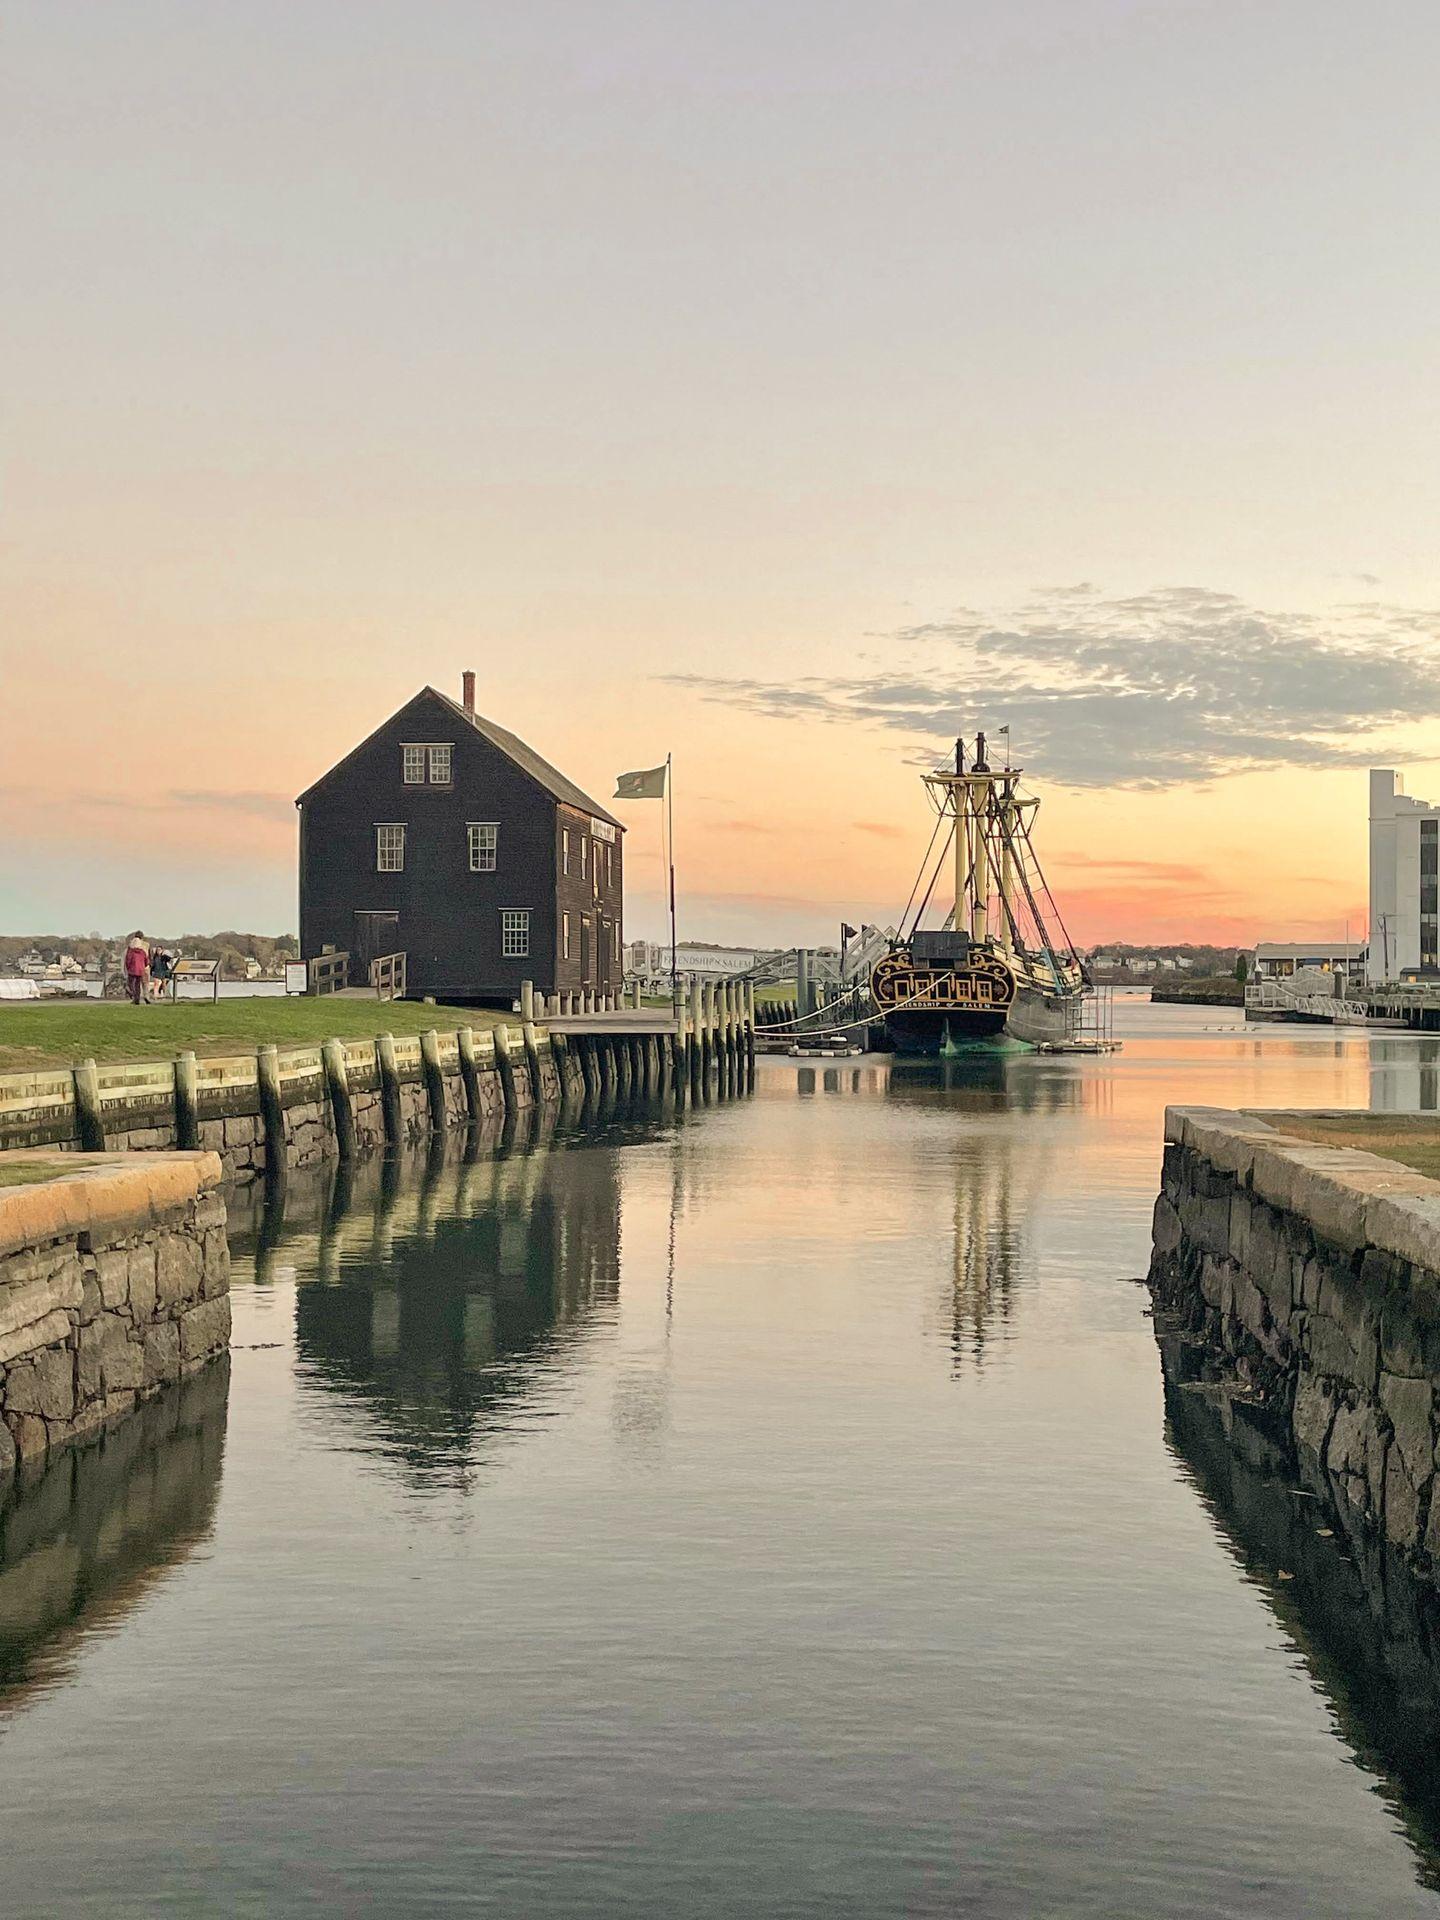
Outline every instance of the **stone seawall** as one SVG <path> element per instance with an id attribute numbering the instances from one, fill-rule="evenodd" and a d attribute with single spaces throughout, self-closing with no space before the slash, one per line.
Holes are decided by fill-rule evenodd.
<path id="1" fill-rule="evenodd" d="M 219 1157 L 212 1153 L 163 1154 L 144 1157 L 29 1153 L 3 1155 L 7 1175 L 46 1176 L 0 1187 L 0 1478 L 58 1448 L 90 1437 L 227 1349 L 230 1335 L 229 1264 Z"/>
<path id="2" fill-rule="evenodd" d="M 282 1166 L 300 1169 L 341 1153 L 336 1105 L 343 1104 L 355 1150 L 409 1144 L 439 1127 L 495 1126 L 537 1104 L 530 1056 L 512 1036 L 502 1060 L 489 1033 L 475 1033 L 470 1072 L 461 1056 L 459 1033 L 438 1039 L 430 1073 L 417 1036 L 392 1040 L 387 1061 L 374 1040 L 339 1045 L 336 1077 L 327 1080 L 323 1048 L 271 1049 L 271 1098 L 267 1107 L 264 1052 L 227 1058 L 149 1062 L 0 1076 L 0 1150 L 39 1147 L 117 1151 L 209 1150 L 220 1156 L 226 1181 L 246 1181 Z M 535 1047 L 539 1102 L 560 1103 L 563 1097 L 584 1098 L 585 1082 L 580 1060 L 544 1034 Z"/>
<path id="3" fill-rule="evenodd" d="M 1303 1479 L 1342 1508 L 1347 1522 L 1389 1543 L 1426 1581 L 1440 1580 L 1440 1500 L 1436 1500 L 1437 1388 L 1440 1384 L 1440 1184 L 1390 1158 L 1305 1137 L 1305 1121 L 1337 1118 L 1178 1108 L 1167 1111 L 1162 1195 L 1156 1201 L 1150 1283 L 1166 1379 L 1176 1388 L 1202 1383 L 1244 1402 L 1292 1450 Z"/>
<path id="4" fill-rule="evenodd" d="M 731 1091 L 748 1076 L 753 1056 L 753 1028 L 699 1025 L 680 1034 L 625 1028 L 618 1017 L 606 1032 L 553 1033 L 528 1026 L 339 1042 L 213 1059 L 184 1054 L 173 1060 L 53 1069 L 0 1076 L 0 1150 L 45 1147 L 66 1151 L 209 1150 L 219 1155 L 226 1180 L 236 1182 L 385 1146 L 401 1147 L 449 1128 L 497 1131 L 537 1108 L 570 1105 L 595 1110 L 609 1097 L 705 1098 L 712 1079 Z"/>

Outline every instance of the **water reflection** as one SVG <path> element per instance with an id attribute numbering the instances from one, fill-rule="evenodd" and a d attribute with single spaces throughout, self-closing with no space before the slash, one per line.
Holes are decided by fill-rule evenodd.
<path id="1" fill-rule="evenodd" d="M 1440 1596 L 1417 1585 L 1397 1555 L 1378 1539 L 1342 1530 L 1342 1516 L 1300 1487 L 1287 1452 L 1266 1429 L 1259 1410 L 1199 1387 L 1166 1385 L 1167 1438 L 1248 1577 L 1264 1594 L 1332 1710 L 1336 1730 L 1376 1780 L 1415 1849 L 1417 1876 L 1423 1886 L 1440 1889 Z"/>
<path id="2" fill-rule="evenodd" d="M 1440 1038 L 1423 1035 L 1392 1035 L 1377 1033 L 1369 1035 L 1371 1078 L 1370 1109 L 1389 1112 L 1440 1110 Z"/>
<path id="3" fill-rule="evenodd" d="M 302 1380 L 364 1413 L 366 1449 L 402 1464 L 413 1482 L 470 1485 L 486 1439 L 546 1412 L 546 1390 L 570 1363 L 572 1347 L 590 1337 L 617 1300 L 620 1265 L 620 1209 L 616 1154 L 610 1146 L 568 1147 L 544 1136 L 506 1150 L 438 1141 L 426 1152 L 396 1155 L 335 1170 L 264 1201 L 247 1231 L 231 1232 L 238 1278 L 266 1286 L 295 1280 L 295 1335 Z"/>
<path id="4" fill-rule="evenodd" d="M 211 1533 L 219 1489 L 225 1436 L 229 1364 L 227 1357 L 141 1407 L 96 1444 L 56 1455 L 40 1472 L 19 1476 L 0 1506 L 0 1687 L 6 1714 L 66 1679 L 89 1632 L 114 1629 Z"/>

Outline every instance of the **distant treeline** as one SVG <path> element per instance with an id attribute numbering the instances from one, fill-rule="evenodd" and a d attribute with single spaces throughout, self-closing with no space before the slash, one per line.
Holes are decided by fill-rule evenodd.
<path id="1" fill-rule="evenodd" d="M 1135 944 L 1118 942 L 1100 942 L 1091 947 L 1091 954 L 1113 956 L 1122 968 L 1135 959 L 1183 959 L 1188 961 L 1195 976 L 1216 976 L 1233 973 L 1238 956 L 1251 950 L 1234 946 L 1218 946 L 1200 943 Z"/>
<path id="2" fill-rule="evenodd" d="M 290 934 L 270 935 L 228 930 L 208 934 L 188 933 L 173 935 L 146 927 L 144 931 L 152 946 L 158 945 L 175 954 L 222 960 L 222 977 L 244 978 L 247 961 L 253 959 L 267 972 L 278 969 L 286 959 L 299 958 L 298 937 Z M 104 964 L 117 963 L 130 929 L 118 935 L 36 933 L 21 935 L 0 935 L 0 973 L 13 973 L 21 956 L 36 953 L 49 964 L 67 954 L 82 965 L 92 959 Z"/>

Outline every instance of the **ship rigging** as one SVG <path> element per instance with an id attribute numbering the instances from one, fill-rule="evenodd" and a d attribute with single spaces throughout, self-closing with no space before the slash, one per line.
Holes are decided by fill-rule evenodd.
<path id="1" fill-rule="evenodd" d="M 968 755 L 966 742 L 957 739 L 953 763 L 922 776 L 937 822 L 893 944 L 871 972 L 871 993 L 894 1045 L 902 1052 L 937 1053 L 964 1042 L 1005 1037 L 1035 1044 L 1065 1044 L 1078 1035 L 1082 1003 L 1092 990 L 1081 959 L 1066 929 L 1035 853 L 1032 830 L 1040 799 L 1020 788 L 1022 768 L 991 765 L 983 732 Z M 926 930 L 922 924 L 947 863 L 954 874 L 953 905 L 938 930 Z"/>

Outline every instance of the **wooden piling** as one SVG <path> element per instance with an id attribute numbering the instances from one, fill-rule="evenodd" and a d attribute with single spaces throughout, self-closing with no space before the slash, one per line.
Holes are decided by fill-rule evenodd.
<path id="1" fill-rule="evenodd" d="M 457 1030 L 457 1045 L 461 1075 L 465 1091 L 469 1124 L 473 1126 L 479 1123 L 482 1113 L 479 1085 L 479 1077 L 473 1029 L 467 1026 Z"/>
<path id="2" fill-rule="evenodd" d="M 593 1035 L 577 1036 L 585 1087 L 585 1096 L 588 1103 L 593 1104 L 598 1102 L 602 1091 L 598 1053 L 598 1043 Z"/>
<path id="3" fill-rule="evenodd" d="M 275 1044 L 259 1047 L 257 1054 L 257 1081 L 264 1136 L 267 1172 L 273 1175 L 284 1172 L 286 1164 L 285 1120 L 277 1048 Z"/>
<path id="4" fill-rule="evenodd" d="M 387 1144 L 398 1147 L 403 1141 L 403 1123 L 399 1078 L 393 1035 L 385 1031 L 378 1036 L 376 1042 L 377 1067 L 379 1072 L 384 1133 Z"/>
<path id="5" fill-rule="evenodd" d="M 756 987 L 753 980 L 746 983 L 746 1049 L 750 1074 L 753 1079 L 756 1050 L 755 1026 L 756 1022 Z"/>
<path id="6" fill-rule="evenodd" d="M 616 1065 L 617 1094 L 620 1099 L 628 1100 L 632 1097 L 634 1090 L 630 1050 L 625 1036 L 619 1036 L 613 1042 Z"/>
<path id="7" fill-rule="evenodd" d="M 498 1023 L 493 1030 L 495 1057 L 502 1090 L 506 1117 L 511 1120 L 518 1114 L 519 1102 L 513 1062 L 510 1052 L 508 1024 Z"/>
<path id="8" fill-rule="evenodd" d="M 101 1114 L 97 1062 L 92 1058 L 88 1058 L 73 1069 L 74 1096 L 78 1132 L 81 1150 L 87 1152 L 104 1152 L 106 1144 Z"/>
<path id="9" fill-rule="evenodd" d="M 537 1108 L 542 1104 L 542 1088 L 538 1039 L 534 1016 L 535 1008 L 535 994 L 530 982 L 523 982 L 521 992 L 522 1038 L 530 1081 L 532 1101 Z"/>
<path id="10" fill-rule="evenodd" d="M 321 1050 L 322 1061 L 330 1105 L 338 1156 L 343 1162 L 354 1158 L 356 1147 L 353 1111 L 344 1047 L 340 1040 L 332 1038 L 323 1042 Z"/>
<path id="11" fill-rule="evenodd" d="M 551 1032 L 551 1047 L 559 1089 L 562 1108 L 573 1104 L 574 1094 L 570 1036 L 562 1032 Z"/>
<path id="12" fill-rule="evenodd" d="M 701 987 L 698 978 L 692 977 L 689 983 L 688 1005 L 685 1018 L 685 1062 L 686 1078 L 693 1092 L 699 1083 L 701 1068 L 700 1032 L 701 1026 Z"/>
<path id="13" fill-rule="evenodd" d="M 440 1056 L 438 1030 L 430 1029 L 422 1032 L 420 1038 L 422 1072 L 427 1094 L 431 1127 L 436 1132 L 442 1132 L 446 1125 L 446 1106 L 444 1080 Z"/>
<path id="14" fill-rule="evenodd" d="M 196 1056 L 192 1050 L 178 1056 L 174 1064 L 174 1096 L 176 1143 L 180 1149 L 193 1150 L 199 1148 L 198 1075 Z"/>

